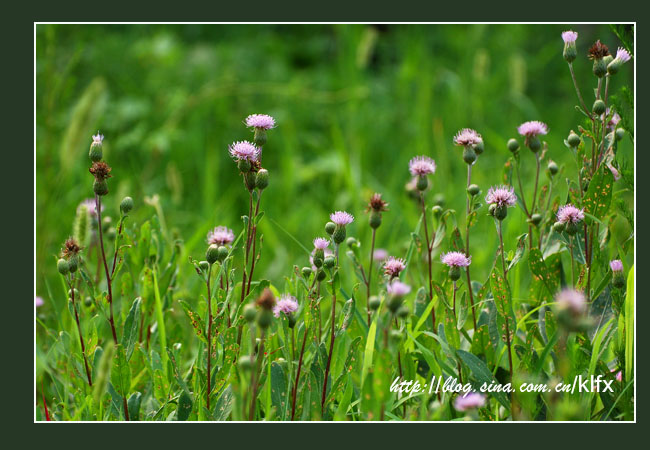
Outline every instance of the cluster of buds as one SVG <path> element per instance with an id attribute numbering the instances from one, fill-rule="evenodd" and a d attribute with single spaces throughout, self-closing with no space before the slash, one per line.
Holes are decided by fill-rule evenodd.
<path id="1" fill-rule="evenodd" d="M 346 227 L 348 225 L 354 221 L 354 217 L 350 213 L 343 211 L 336 211 L 330 215 L 330 222 L 327 223 L 325 229 L 327 233 L 331 236 L 335 244 L 338 245 L 344 242 L 347 236 Z"/>
<path id="2" fill-rule="evenodd" d="M 257 188 L 260 191 L 264 190 L 269 184 L 269 175 L 268 170 L 262 168 L 261 163 L 262 147 L 267 141 L 266 131 L 275 127 L 275 121 L 273 117 L 263 114 L 254 114 L 247 117 L 245 121 L 246 126 L 254 130 L 254 139 L 253 143 L 245 140 L 235 142 L 229 146 L 229 153 L 237 163 L 238 168 L 243 176 L 246 187 L 250 192 Z"/>
<path id="3" fill-rule="evenodd" d="M 78 268 L 81 248 L 77 242 L 72 238 L 68 238 L 65 242 L 61 254 L 61 258 L 57 262 L 57 269 L 61 275 L 65 275 L 76 272 Z"/>

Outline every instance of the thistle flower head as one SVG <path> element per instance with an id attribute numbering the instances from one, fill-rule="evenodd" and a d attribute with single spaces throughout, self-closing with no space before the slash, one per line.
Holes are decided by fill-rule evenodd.
<path id="1" fill-rule="evenodd" d="M 388 257 L 388 253 L 385 249 L 381 248 L 376 248 L 373 253 L 373 260 L 376 261 L 385 261 Z"/>
<path id="2" fill-rule="evenodd" d="M 298 309 L 298 303 L 294 297 L 288 294 L 283 294 L 277 302 L 273 308 L 273 313 L 276 318 L 279 318 L 281 313 L 288 315 L 294 312 Z"/>
<path id="3" fill-rule="evenodd" d="M 93 217 L 97 217 L 96 203 L 95 199 L 85 199 L 79 204 L 78 209 L 83 208 L 85 208 L 88 214 L 89 214 Z M 102 213 L 104 209 L 104 205 L 102 202 L 101 207 L 101 208 Z"/>
<path id="4" fill-rule="evenodd" d="M 274 306 L 275 306 L 276 302 L 275 298 L 272 292 L 269 288 L 265 288 L 261 295 L 257 298 L 255 302 L 257 306 L 267 310 L 273 310 Z"/>
<path id="5" fill-rule="evenodd" d="M 577 39 L 578 35 L 578 33 L 570 30 L 562 32 L 562 38 L 565 44 L 575 43 Z"/>
<path id="6" fill-rule="evenodd" d="M 103 135 L 98 132 L 97 135 L 93 135 L 92 138 L 93 140 L 92 145 L 102 145 L 104 137 Z"/>
<path id="7" fill-rule="evenodd" d="M 589 59 L 601 59 L 610 54 L 608 47 L 600 42 L 598 39 L 591 47 L 588 52 Z"/>
<path id="8" fill-rule="evenodd" d="M 563 310 L 568 310 L 576 315 L 580 315 L 586 310 L 587 304 L 586 299 L 583 293 L 573 289 L 568 288 L 561 291 L 555 296 L 555 300 L 558 304 L 558 309 Z"/>
<path id="9" fill-rule="evenodd" d="M 544 123 L 540 121 L 528 121 L 521 124 L 518 128 L 519 134 L 528 138 L 535 137 L 539 135 L 546 135 L 548 132 L 548 126 Z"/>
<path id="10" fill-rule="evenodd" d="M 511 207 L 515 205 L 517 198 L 514 192 L 514 188 L 513 187 L 502 185 L 504 186 L 494 186 L 489 189 L 485 199 L 488 204 L 495 204 L 499 207 Z"/>
<path id="11" fill-rule="evenodd" d="M 44 304 L 44 300 L 41 297 L 37 296 L 35 298 L 35 303 L 36 309 Z"/>
<path id="12" fill-rule="evenodd" d="M 110 173 L 112 169 L 107 163 L 103 161 L 94 162 L 88 171 L 95 177 L 96 180 L 102 181 L 107 179 L 111 177 Z"/>
<path id="13" fill-rule="evenodd" d="M 271 116 L 264 114 L 252 114 L 245 119 L 245 123 L 247 127 L 256 128 L 266 130 L 274 128 L 276 127 L 275 119 Z"/>
<path id="14" fill-rule="evenodd" d="M 245 160 L 253 162 L 258 160 L 260 152 L 259 148 L 247 141 L 239 141 L 235 142 L 229 146 L 229 153 L 236 161 Z"/>
<path id="15" fill-rule="evenodd" d="M 384 201 L 379 193 L 374 193 L 370 199 L 367 207 L 367 211 L 371 211 L 380 212 L 387 211 L 388 203 Z"/>
<path id="16" fill-rule="evenodd" d="M 387 287 L 387 291 L 390 296 L 399 297 L 403 297 L 407 295 L 411 291 L 411 287 L 397 279 L 395 279 L 390 283 L 389 283 Z"/>
<path id="17" fill-rule="evenodd" d="M 609 262 L 610 267 L 613 273 L 614 272 L 621 272 L 624 270 L 623 265 L 621 260 L 613 260 Z"/>
<path id="18" fill-rule="evenodd" d="M 65 241 L 64 246 L 62 250 L 62 255 L 65 259 L 76 256 L 81 250 L 81 248 L 74 238 L 70 237 Z"/>
<path id="19" fill-rule="evenodd" d="M 482 138 L 480 134 L 474 130 L 469 128 L 464 128 L 458 132 L 454 138 L 454 144 L 461 146 L 470 146 L 476 145 L 482 142 Z"/>
<path id="20" fill-rule="evenodd" d="M 481 408 L 486 405 L 486 400 L 485 396 L 479 393 L 474 392 L 470 392 L 464 395 L 456 397 L 454 404 L 454 408 L 458 411 L 465 411 L 471 409 Z"/>
<path id="21" fill-rule="evenodd" d="M 327 239 L 319 237 L 319 238 L 314 239 L 313 244 L 315 248 L 316 249 L 325 250 L 329 245 L 330 241 Z"/>
<path id="22" fill-rule="evenodd" d="M 471 261 L 471 257 L 467 257 L 463 252 L 452 251 L 441 255 L 441 259 L 442 263 L 450 267 L 466 267 L 470 265 Z"/>
<path id="23" fill-rule="evenodd" d="M 412 176 L 419 176 L 431 174 L 435 173 L 436 165 L 434 160 L 426 156 L 416 156 L 410 160 L 409 165 L 409 170 Z"/>
<path id="24" fill-rule="evenodd" d="M 400 272 L 406 268 L 405 260 L 401 258 L 397 258 L 390 256 L 384 264 L 384 271 L 385 275 L 387 275 L 391 277 L 395 277 L 399 276 Z"/>
<path id="25" fill-rule="evenodd" d="M 330 220 L 339 226 L 346 226 L 354 221 L 354 217 L 350 214 L 344 211 L 336 211 L 330 215 Z"/>
<path id="26" fill-rule="evenodd" d="M 567 204 L 559 208 L 557 214 L 557 221 L 564 224 L 571 223 L 576 224 L 584 220 L 584 211 L 578 208 L 571 204 Z"/>
<path id="27" fill-rule="evenodd" d="M 631 58 L 629 52 L 625 49 L 621 47 L 618 47 L 616 55 L 616 59 L 618 59 L 623 63 L 628 62 Z"/>
<path id="28" fill-rule="evenodd" d="M 208 232 L 207 237 L 207 244 L 215 244 L 221 246 L 228 245 L 233 242 L 235 237 L 233 231 L 224 226 L 217 226 L 212 230 Z"/>

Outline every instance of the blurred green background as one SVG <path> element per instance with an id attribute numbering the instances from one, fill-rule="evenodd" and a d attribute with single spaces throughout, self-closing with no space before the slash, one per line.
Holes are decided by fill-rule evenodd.
<path id="1" fill-rule="evenodd" d="M 271 183 L 261 199 L 266 215 L 260 228 L 264 241 L 260 269 L 255 273 L 277 282 L 295 265 L 308 265 L 305 252 L 282 228 L 310 249 L 312 238 L 322 235 L 329 212 L 343 208 L 358 217 L 348 234 L 359 237 L 367 250 L 370 236 L 364 206 L 372 192 L 381 192 L 390 205 L 377 236 L 377 246 L 402 257 L 420 213 L 403 188 L 409 180 L 408 160 L 421 153 L 435 158 L 439 171 L 432 177 L 434 193 L 444 194 L 446 205 L 460 212 L 459 223 L 464 224 L 466 166 L 451 139 L 460 128 L 471 127 L 482 133 L 487 147 L 473 171 L 473 179 L 483 190 L 502 181 L 502 168 L 509 155 L 505 144 L 524 120 L 542 120 L 549 125 L 549 157 L 565 167 L 563 176 L 575 179 L 575 167 L 562 139 L 585 118 L 573 108 L 577 101 L 562 51 L 561 31 L 571 28 L 579 32 L 579 59 L 574 63 L 586 103 L 591 105 L 595 83 L 586 55 L 588 47 L 598 38 L 614 49 L 621 44 L 609 26 L 529 25 L 41 25 L 37 27 L 36 259 L 36 294 L 47 298 L 44 280 L 56 280 L 55 256 L 71 230 L 77 204 L 92 195 L 92 176 L 88 173 L 90 136 L 99 130 L 105 135 L 104 157 L 113 168 L 106 213 L 115 217 L 121 197 L 131 195 L 137 204 L 130 223 L 141 223 L 155 212 L 144 198 L 159 195 L 167 227 L 185 242 L 186 254 L 202 257 L 207 231 L 218 224 L 240 231 L 242 214 L 247 214 L 247 193 L 226 148 L 233 141 L 253 138 L 242 122 L 249 113 L 273 114 L 278 124 L 264 149 L 263 165 L 270 171 Z M 492 220 L 482 214 L 472 233 L 473 279 L 486 280 L 497 244 Z M 524 215 L 517 209 L 505 224 L 506 248 L 514 248 L 516 236 L 527 231 Z M 613 80 L 610 91 L 619 98 L 622 85 L 633 86 L 633 63 L 627 64 Z M 525 150 L 522 155 L 528 197 L 534 175 L 534 158 Z M 628 138 L 620 145 L 620 157 L 632 165 L 634 147 Z M 181 266 L 181 278 L 196 283 L 190 263 Z M 567 193 L 563 178 L 557 184 L 559 192 Z M 634 129 L 629 117 L 624 115 L 624 127 Z"/>

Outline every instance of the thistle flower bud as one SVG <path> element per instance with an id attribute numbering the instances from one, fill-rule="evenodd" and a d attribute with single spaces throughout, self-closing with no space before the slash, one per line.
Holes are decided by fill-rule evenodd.
<path id="1" fill-rule="evenodd" d="M 208 248 L 206 252 L 206 258 L 207 262 L 211 265 L 217 262 L 219 254 L 219 247 L 215 244 L 211 244 Z"/>
<path id="2" fill-rule="evenodd" d="M 403 303 L 403 296 L 395 295 L 393 295 L 389 297 L 388 304 L 387 303 L 388 308 L 392 314 L 396 314 L 398 310 L 399 310 Z"/>
<path id="3" fill-rule="evenodd" d="M 102 144 L 104 136 L 98 133 L 97 135 L 92 136 L 93 140 L 90 146 L 89 157 L 93 162 L 97 162 L 101 161 L 103 157 Z"/>
<path id="4" fill-rule="evenodd" d="M 613 276 L 612 281 L 614 287 L 620 289 L 625 287 L 626 283 L 625 277 L 623 273 L 621 272 L 613 272 Z"/>
<path id="5" fill-rule="evenodd" d="M 244 176 L 245 184 L 248 190 L 251 191 L 255 189 L 256 185 L 256 174 L 253 172 L 248 172 L 244 174 Z"/>
<path id="6" fill-rule="evenodd" d="M 559 222 L 555 222 L 553 226 L 553 230 L 557 233 L 560 234 L 564 231 L 566 227 L 564 223 L 557 221 Z"/>
<path id="7" fill-rule="evenodd" d="M 602 57 L 598 59 L 594 59 L 593 66 L 593 72 L 596 77 L 601 78 L 607 73 L 607 65 Z"/>
<path id="8" fill-rule="evenodd" d="M 376 229 L 381 225 L 382 221 L 381 212 L 371 211 L 370 215 L 369 216 L 369 224 L 372 229 Z"/>
<path id="9" fill-rule="evenodd" d="M 578 231 L 578 227 L 577 223 L 569 221 L 565 225 L 565 230 L 567 234 L 571 236 L 575 235 Z"/>
<path id="10" fill-rule="evenodd" d="M 577 55 L 577 50 L 576 46 L 575 41 L 574 42 L 566 43 L 565 44 L 563 52 L 563 56 L 565 60 L 569 63 L 573 62 L 576 59 Z"/>
<path id="11" fill-rule="evenodd" d="M 597 99 L 594 103 L 592 109 L 595 114 L 600 115 L 606 112 L 606 106 L 603 100 L 601 99 Z"/>
<path id="12" fill-rule="evenodd" d="M 472 196 L 475 196 L 479 194 L 480 192 L 480 188 L 479 186 L 475 184 L 471 184 L 467 189 L 468 194 Z"/>
<path id="13" fill-rule="evenodd" d="M 123 198 L 120 204 L 120 211 L 125 215 L 129 213 L 133 208 L 134 204 L 133 199 L 128 196 Z"/>
<path id="14" fill-rule="evenodd" d="M 573 148 L 577 148 L 580 144 L 581 140 L 580 136 L 576 134 L 572 129 L 571 131 L 567 138 L 567 143 Z"/>
<path id="15" fill-rule="evenodd" d="M 494 215 L 497 205 L 495 204 L 490 204 L 490 205 L 488 209 L 488 213 L 489 215 L 494 217 Z"/>
<path id="16" fill-rule="evenodd" d="M 57 261 L 57 270 L 58 270 L 60 274 L 65 275 L 69 273 L 69 267 L 68 262 L 64 259 L 62 258 Z"/>
<path id="17" fill-rule="evenodd" d="M 630 54 L 623 47 L 619 47 L 615 59 L 610 55 L 604 58 L 604 60 L 607 65 L 607 69 L 608 73 L 612 75 L 617 73 L 620 68 L 623 64 L 631 59 Z"/>
<path id="18" fill-rule="evenodd" d="M 358 247 L 359 243 L 357 239 L 353 237 L 349 237 L 346 241 L 346 245 L 351 248 L 356 247 Z"/>
<path id="19" fill-rule="evenodd" d="M 70 273 L 75 273 L 78 267 L 78 256 L 69 256 L 68 263 L 68 269 Z"/>
<path id="20" fill-rule="evenodd" d="M 510 152 L 514 153 L 518 151 L 520 147 L 519 143 L 516 139 L 512 138 L 508 140 L 507 144 L 508 150 L 509 148 Z"/>
<path id="21" fill-rule="evenodd" d="M 317 280 L 321 282 L 325 280 L 326 276 L 326 274 L 324 270 L 319 270 L 317 274 Z"/>
<path id="22" fill-rule="evenodd" d="M 557 174 L 559 169 L 557 165 L 554 161 L 549 161 L 547 168 L 548 168 L 549 173 L 553 176 Z"/>
<path id="23" fill-rule="evenodd" d="M 200 270 L 206 273 L 209 271 L 210 265 L 207 261 L 201 261 L 200 260 L 199 265 Z"/>
<path id="24" fill-rule="evenodd" d="M 496 205 L 496 207 L 494 210 L 494 216 L 497 220 L 501 221 L 505 219 L 507 216 L 507 207 L 505 206 Z"/>
<path id="25" fill-rule="evenodd" d="M 528 146 L 531 151 L 535 153 L 536 153 L 541 149 L 542 145 L 541 140 L 536 136 L 531 136 L 527 141 Z"/>
<path id="26" fill-rule="evenodd" d="M 428 185 L 428 179 L 425 175 L 421 175 L 417 177 L 416 187 L 419 191 L 423 191 L 427 189 Z"/>
<path id="27" fill-rule="evenodd" d="M 217 258 L 218 256 L 218 261 L 221 263 L 228 257 L 229 251 L 227 247 L 222 245 L 218 247 L 218 253 Z"/>
<path id="28" fill-rule="evenodd" d="M 626 131 L 624 128 L 617 128 L 615 133 L 615 137 L 617 141 L 621 141 L 624 138 Z"/>
<path id="29" fill-rule="evenodd" d="M 93 183 L 93 189 L 94 193 L 100 196 L 103 196 L 109 193 L 108 186 L 106 180 L 102 180 L 96 179 Z"/>
<path id="30" fill-rule="evenodd" d="M 371 296 L 369 299 L 369 308 L 373 311 L 374 311 L 378 310 L 381 304 L 381 300 L 376 296 Z"/>
<path id="31" fill-rule="evenodd" d="M 439 218 L 441 215 L 443 211 L 443 208 L 439 205 L 437 205 L 432 207 L 432 212 L 434 216 L 434 217 Z"/>
<path id="32" fill-rule="evenodd" d="M 404 319 L 404 318 L 408 317 L 408 316 L 410 312 L 409 308 L 405 305 L 403 305 L 397 310 L 397 314 L 396 315 L 400 318 Z M 391 331 L 397 331 L 399 334 L 399 331 L 397 330 L 393 330 Z"/>
<path id="33" fill-rule="evenodd" d="M 312 273 L 312 269 L 309 267 L 303 267 L 301 270 L 302 275 L 304 278 L 308 278 L 310 277 Z"/>
<path id="34" fill-rule="evenodd" d="M 328 256 L 324 259 L 323 264 L 326 269 L 330 269 L 334 267 L 335 265 L 335 258 L 332 256 Z"/>
<path id="35" fill-rule="evenodd" d="M 473 146 L 465 146 L 463 149 L 463 155 L 462 155 L 464 162 L 468 164 L 469 165 L 471 165 L 476 161 L 477 157 L 476 153 Z"/>
<path id="36" fill-rule="evenodd" d="M 244 306 L 243 312 L 243 316 L 246 321 L 246 322 L 251 323 L 254 321 L 257 315 L 257 310 L 254 305 L 249 303 Z"/>
<path id="37" fill-rule="evenodd" d="M 541 223 L 542 219 L 543 218 L 541 214 L 536 213 L 532 215 L 528 221 L 530 223 L 535 226 L 537 226 Z"/>
<path id="38" fill-rule="evenodd" d="M 448 273 L 449 277 L 452 281 L 457 281 L 461 276 L 461 270 L 459 266 L 450 266 L 449 269 Z"/>
<path id="39" fill-rule="evenodd" d="M 292 329 L 294 328 L 296 324 L 296 320 L 293 314 L 289 314 L 287 316 L 288 322 L 288 326 L 291 330 Z"/>
<path id="40" fill-rule="evenodd" d="M 258 313 L 256 318 L 257 324 L 260 328 L 264 329 L 268 328 L 271 324 L 272 323 L 273 315 L 271 311 L 266 309 L 261 309 Z"/>
<path id="41" fill-rule="evenodd" d="M 267 170 L 262 168 L 258 171 L 256 176 L 255 179 L 255 185 L 259 190 L 263 190 L 268 186 L 269 182 L 269 175 Z"/>
<path id="42" fill-rule="evenodd" d="M 337 244 L 341 244 L 346 238 L 346 230 L 345 226 L 337 226 L 332 236 L 333 241 Z"/>
<path id="43" fill-rule="evenodd" d="M 474 150 L 476 154 L 477 155 L 481 155 L 484 151 L 484 143 L 482 139 L 481 140 L 477 142 L 474 146 Z"/>
<path id="44" fill-rule="evenodd" d="M 237 163 L 238 169 L 239 169 L 241 173 L 248 173 L 251 169 L 251 162 L 247 159 L 239 159 Z"/>
<path id="45" fill-rule="evenodd" d="M 334 232 L 336 228 L 336 224 L 332 222 L 327 222 L 325 226 L 325 230 L 327 234 L 331 236 Z"/>
<path id="46" fill-rule="evenodd" d="M 254 140 L 254 144 L 258 147 L 262 147 L 266 144 L 267 140 L 267 134 L 265 129 L 261 128 L 255 128 L 254 137 L 253 142 Z"/>
<path id="47" fill-rule="evenodd" d="M 93 302 L 91 297 L 90 296 L 86 296 L 84 300 L 84 306 L 88 307 L 92 306 Z"/>

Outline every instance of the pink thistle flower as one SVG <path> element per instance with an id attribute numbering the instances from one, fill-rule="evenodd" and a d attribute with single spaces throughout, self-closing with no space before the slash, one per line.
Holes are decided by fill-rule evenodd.
<path id="1" fill-rule="evenodd" d="M 96 201 L 93 199 L 85 199 L 87 200 L 83 200 L 79 205 L 78 208 L 85 208 L 88 213 L 93 217 L 97 217 L 96 205 Z M 104 209 L 104 204 L 102 204 L 101 206 L 101 210 L 103 213 Z"/>
<path id="2" fill-rule="evenodd" d="M 396 258 L 391 256 L 384 264 L 384 273 L 392 278 L 399 276 L 400 272 L 406 268 L 405 260 L 401 258 Z"/>
<path id="3" fill-rule="evenodd" d="M 97 135 L 93 135 L 92 138 L 93 140 L 92 145 L 102 145 L 104 137 L 103 135 L 98 132 Z"/>
<path id="4" fill-rule="evenodd" d="M 388 257 L 388 253 L 385 249 L 381 248 L 378 248 L 374 250 L 373 255 L 373 260 L 378 261 L 383 261 L 387 259 Z"/>
<path id="5" fill-rule="evenodd" d="M 39 296 L 36 296 L 35 299 L 35 303 L 36 309 L 44 304 L 44 300 Z"/>
<path id="6" fill-rule="evenodd" d="M 313 242 L 315 249 L 325 250 L 329 245 L 330 241 L 324 238 L 315 238 Z"/>
<path id="7" fill-rule="evenodd" d="M 208 244 L 214 244 L 222 246 L 231 244 L 234 240 L 235 237 L 233 231 L 224 226 L 218 226 L 209 232 L 207 236 L 207 240 Z"/>
<path id="8" fill-rule="evenodd" d="M 621 372 L 620 370 L 616 373 L 615 378 L 618 382 L 622 382 L 622 370 Z M 616 370 L 618 369 L 614 368 L 609 372 L 616 372 Z"/>
<path id="9" fill-rule="evenodd" d="M 577 40 L 578 34 L 579 33 L 570 30 L 562 32 L 562 38 L 565 44 L 569 44 L 573 43 Z"/>
<path id="10" fill-rule="evenodd" d="M 608 131 L 613 131 L 617 126 L 621 119 L 620 115 L 614 110 L 614 112 L 612 109 L 608 107 L 605 113 L 601 115 L 601 120 L 603 120 L 612 113 L 611 119 L 607 122 L 606 126 Z"/>
<path id="11" fill-rule="evenodd" d="M 609 262 L 610 267 L 613 273 L 614 272 L 622 272 L 624 269 L 623 265 L 621 260 L 613 260 Z"/>
<path id="12" fill-rule="evenodd" d="M 557 218 L 558 222 L 565 224 L 570 223 L 576 224 L 580 222 L 585 218 L 583 210 L 578 208 L 571 204 L 567 204 L 559 208 L 557 214 Z"/>
<path id="13" fill-rule="evenodd" d="M 257 161 L 259 157 L 260 150 L 251 143 L 247 141 L 238 141 L 229 146 L 229 152 L 232 157 L 238 161 L 240 160 Z"/>
<path id="14" fill-rule="evenodd" d="M 485 406 L 486 402 L 485 396 L 479 393 L 474 392 L 470 392 L 464 395 L 456 397 L 454 401 L 454 408 L 458 411 L 466 411 L 470 409 L 476 409 Z"/>
<path id="15" fill-rule="evenodd" d="M 387 293 L 394 297 L 403 297 L 407 295 L 411 291 L 411 287 L 397 279 L 395 279 L 387 285 Z"/>
<path id="16" fill-rule="evenodd" d="M 458 132 L 454 138 L 454 144 L 461 146 L 470 146 L 476 145 L 482 142 L 482 138 L 480 134 L 474 130 L 469 128 L 464 128 Z"/>
<path id="17" fill-rule="evenodd" d="M 517 198 L 514 192 L 514 188 L 512 187 L 503 185 L 503 186 L 490 187 L 487 194 L 485 198 L 486 202 L 490 204 L 495 204 L 499 207 L 511 207 L 515 205 Z"/>
<path id="18" fill-rule="evenodd" d="M 336 211 L 330 215 L 330 220 L 339 226 L 346 226 L 354 221 L 354 217 L 350 214 L 344 211 Z"/>
<path id="19" fill-rule="evenodd" d="M 630 54 L 624 48 L 620 47 L 617 49 L 616 58 L 614 58 L 619 60 L 623 63 L 628 62 L 631 58 Z"/>
<path id="20" fill-rule="evenodd" d="M 530 120 L 530 121 L 522 123 L 516 130 L 523 136 L 529 137 L 533 137 L 548 133 L 548 127 L 545 123 L 538 120 Z"/>
<path id="21" fill-rule="evenodd" d="M 586 298 L 582 292 L 568 288 L 561 291 L 555 296 L 555 300 L 558 304 L 558 308 L 561 310 L 570 310 L 574 315 L 579 315 L 585 312 L 587 307 Z"/>
<path id="22" fill-rule="evenodd" d="M 464 254 L 460 252 L 453 251 L 441 255 L 441 259 L 442 263 L 450 267 L 468 267 L 471 263 L 471 257 L 472 256 L 468 257 Z"/>
<path id="23" fill-rule="evenodd" d="M 273 313 L 276 318 L 279 318 L 281 313 L 288 315 L 294 312 L 298 309 L 298 303 L 294 297 L 288 294 L 283 294 L 277 302 L 273 308 Z"/>
<path id="24" fill-rule="evenodd" d="M 409 170 L 412 176 L 419 176 L 431 174 L 435 173 L 436 165 L 434 160 L 426 156 L 416 156 L 410 160 L 409 165 Z"/>
<path id="25" fill-rule="evenodd" d="M 271 116 L 264 114 L 252 114 L 247 117 L 245 121 L 247 127 L 251 127 L 266 130 L 274 128 L 276 127 L 275 119 Z"/>

